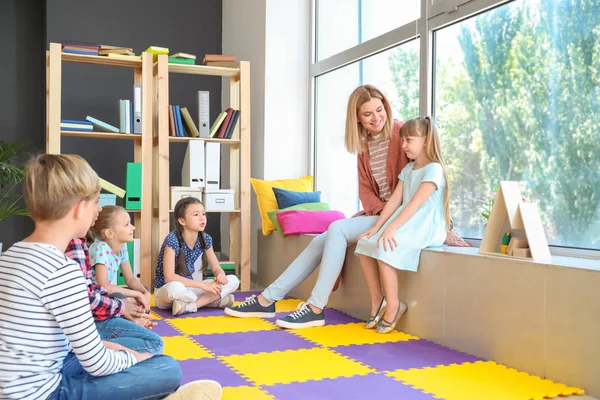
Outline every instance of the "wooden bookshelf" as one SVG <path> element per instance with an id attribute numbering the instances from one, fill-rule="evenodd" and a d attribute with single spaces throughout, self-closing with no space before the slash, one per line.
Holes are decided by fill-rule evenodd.
<path id="1" fill-rule="evenodd" d="M 92 132 L 70 131 L 60 131 L 61 136 L 88 138 L 110 139 L 127 140 L 142 140 L 142 134 L 130 134 L 118 133 L 96 132 Z"/>
<path id="2" fill-rule="evenodd" d="M 126 60 L 101 56 L 94 56 L 62 53 L 61 43 L 50 43 L 49 49 L 46 53 L 46 149 L 47 153 L 60 154 L 61 150 L 61 137 L 131 140 L 134 144 L 134 150 L 132 156 L 133 162 L 142 162 L 142 210 L 126 210 L 134 214 L 135 236 L 140 239 L 140 265 L 141 283 L 150 288 L 152 284 L 151 266 L 155 263 L 152 257 L 151 227 L 152 221 L 152 151 L 153 107 L 153 55 L 149 53 L 143 53 L 141 59 Z M 140 84 L 145 88 L 142 92 L 142 130 L 146 134 L 129 134 L 98 132 L 78 132 L 61 130 L 60 125 L 62 113 L 61 107 L 62 89 L 62 62 L 70 62 L 132 68 L 133 76 L 133 83 Z M 93 115 L 93 109 L 89 113 Z"/>
<path id="3" fill-rule="evenodd" d="M 250 64 L 242 60 L 238 68 L 213 67 L 198 65 L 169 64 L 167 55 L 159 55 L 153 71 L 158 101 L 153 133 L 154 157 L 154 166 L 153 203 L 156 209 L 152 227 L 153 237 L 153 253 L 156 258 L 164 237 L 170 232 L 170 198 L 169 169 L 169 142 L 188 142 L 192 140 L 201 140 L 229 145 L 230 188 L 235 190 L 234 211 L 214 211 L 229 214 L 230 229 L 229 238 L 229 256 L 231 261 L 235 262 L 241 283 L 241 290 L 250 290 L 250 253 L 251 239 L 250 216 L 250 172 L 251 168 L 250 157 L 251 136 L 250 127 Z M 216 139 L 169 137 L 169 75 L 174 73 L 216 76 L 224 78 L 224 88 L 228 81 L 230 97 L 230 107 L 241 110 L 239 122 L 236 126 L 231 139 Z"/>
<path id="4" fill-rule="evenodd" d="M 197 140 L 201 140 L 205 142 L 210 142 L 223 144 L 238 145 L 242 142 L 238 139 L 220 139 L 202 138 L 180 137 L 169 136 L 169 142 L 184 142 L 186 143 L 190 141 Z"/>

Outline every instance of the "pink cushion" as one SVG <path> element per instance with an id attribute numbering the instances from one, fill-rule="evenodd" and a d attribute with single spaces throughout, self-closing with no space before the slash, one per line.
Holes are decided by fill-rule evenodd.
<path id="1" fill-rule="evenodd" d="M 310 211 L 300 210 L 293 210 L 276 213 L 277 218 L 285 235 L 314 234 L 320 234 L 326 231 L 332 222 L 345 218 L 344 214 L 338 211 L 312 210 Z"/>

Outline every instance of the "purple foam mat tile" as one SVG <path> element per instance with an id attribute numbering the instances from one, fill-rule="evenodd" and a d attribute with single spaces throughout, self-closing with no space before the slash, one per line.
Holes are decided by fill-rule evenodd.
<path id="1" fill-rule="evenodd" d="M 335 325 L 346 324 L 350 323 L 361 322 L 361 320 L 348 315 L 335 309 L 325 308 L 325 325 Z M 275 319 L 281 319 L 285 317 L 292 312 L 280 312 L 276 314 Z"/>
<path id="2" fill-rule="evenodd" d="M 467 362 L 474 362 L 482 359 L 424 340 L 409 340 L 397 342 L 363 345 L 354 345 L 339 347 L 335 348 L 335 351 L 348 357 L 381 371 L 391 371 L 402 369 L 433 367 L 440 365 L 460 364 Z"/>
<path id="3" fill-rule="evenodd" d="M 366 399 L 387 399 L 389 398 L 407 400 L 435 400 L 433 396 L 422 392 L 384 375 L 378 374 L 370 374 L 365 376 L 345 377 L 334 379 L 325 379 L 318 381 L 299 382 L 288 384 L 280 384 L 264 387 L 268 392 L 273 395 L 279 400 L 303 400 L 308 399 L 331 400 Z"/>
<path id="4" fill-rule="evenodd" d="M 286 331 L 275 330 L 263 331 L 216 334 L 190 336 L 195 340 L 218 356 L 227 356 L 237 354 L 244 354 L 303 349 L 316 347 L 314 344 L 300 337 Z"/>
<path id="5" fill-rule="evenodd" d="M 159 320 L 155 322 L 157 322 L 157 326 L 156 326 L 151 330 L 155 333 L 162 337 L 177 336 L 182 336 L 183 334 L 175 329 L 165 321 L 163 320 Z"/>
<path id="6" fill-rule="evenodd" d="M 262 292 L 258 291 L 237 291 L 233 293 L 236 302 L 237 301 L 244 301 L 247 297 L 251 297 L 253 295 L 257 295 L 257 296 Z"/>
<path id="7" fill-rule="evenodd" d="M 210 358 L 203 358 L 203 359 L 179 361 L 182 371 L 181 385 L 197 380 L 214 380 L 218 382 L 223 386 L 243 386 L 251 384 L 247 380 L 237 374 L 220 361 L 221 360 Z"/>

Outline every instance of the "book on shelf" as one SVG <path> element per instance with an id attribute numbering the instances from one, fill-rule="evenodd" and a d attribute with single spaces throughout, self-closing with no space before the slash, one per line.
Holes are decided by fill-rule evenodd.
<path id="1" fill-rule="evenodd" d="M 194 55 L 187 53 L 179 52 L 169 57 L 191 59 L 196 60 L 196 55 Z"/>
<path id="2" fill-rule="evenodd" d="M 200 136 L 197 128 L 188 110 L 187 111 L 187 107 L 183 107 L 180 111 L 184 121 L 188 129 L 189 134 L 190 133 L 191 137 L 197 138 Z"/>
<path id="3" fill-rule="evenodd" d="M 195 59 L 184 58 L 180 58 L 169 56 L 168 59 L 168 63 L 173 64 L 193 65 L 195 65 Z"/>
<path id="4" fill-rule="evenodd" d="M 169 136 L 173 136 L 173 137 L 177 136 L 175 127 L 174 116 L 174 107 L 171 105 L 169 105 Z"/>
<path id="5" fill-rule="evenodd" d="M 90 122 L 86 121 L 72 120 L 61 120 L 60 128 L 64 131 L 69 131 L 88 132 L 92 132 L 94 126 Z"/>
<path id="6" fill-rule="evenodd" d="M 97 56 L 99 49 L 99 45 L 95 43 L 81 42 L 76 42 L 62 41 L 61 44 L 62 52 L 67 53 L 84 55 L 88 55 Z"/>
<path id="7" fill-rule="evenodd" d="M 121 198 L 125 196 L 126 192 L 125 190 L 101 178 L 99 178 L 101 188 L 108 192 L 112 193 Z"/>
<path id="8" fill-rule="evenodd" d="M 110 54 L 114 54 L 125 55 L 135 56 L 135 53 L 134 53 L 132 48 L 128 48 L 124 47 L 107 45 L 100 45 L 98 52 L 100 56 L 106 56 Z"/>
<path id="9" fill-rule="evenodd" d="M 213 138 L 217 132 L 227 115 L 228 114 L 224 111 L 218 115 L 210 129 L 209 136 L 209 138 Z"/>
<path id="10" fill-rule="evenodd" d="M 169 53 L 169 49 L 164 47 L 156 46 L 150 46 L 149 48 L 144 51 L 153 54 L 153 62 L 156 62 L 158 59 L 158 55 L 161 54 L 167 54 Z M 142 55 L 140 55 L 141 59 Z"/>
<path id="11" fill-rule="evenodd" d="M 96 130 L 102 132 L 106 132 L 119 133 L 119 129 L 118 128 L 90 116 L 86 116 L 86 120 L 92 123 Z"/>
<path id="12" fill-rule="evenodd" d="M 208 62 L 235 62 L 235 55 L 219 54 L 205 54 L 204 58 L 203 59 L 203 64 L 205 64 Z"/>
<path id="13" fill-rule="evenodd" d="M 210 66 L 219 67 L 234 68 L 238 68 L 239 66 L 236 61 L 230 62 L 232 61 L 228 62 L 222 61 L 224 62 L 206 62 L 205 65 Z"/>
<path id="14" fill-rule="evenodd" d="M 231 139 L 240 115 L 240 111 L 238 110 L 234 110 L 231 117 L 230 121 L 225 133 L 224 138 L 229 139 Z"/>
<path id="15" fill-rule="evenodd" d="M 227 114 L 225 118 L 218 131 L 214 137 L 217 138 L 225 138 L 224 136 L 229 125 L 230 120 L 234 110 L 230 107 L 231 108 L 227 108 L 226 112 Z"/>
<path id="16" fill-rule="evenodd" d="M 106 55 L 109 58 L 119 59 L 128 60 L 139 60 L 139 57 L 135 55 L 118 54 L 114 53 L 110 53 Z"/>
<path id="17" fill-rule="evenodd" d="M 186 137 L 185 132 L 183 126 L 181 115 L 181 109 L 179 105 L 175 105 L 174 108 L 174 114 L 176 125 L 177 136 L 182 137 Z"/>

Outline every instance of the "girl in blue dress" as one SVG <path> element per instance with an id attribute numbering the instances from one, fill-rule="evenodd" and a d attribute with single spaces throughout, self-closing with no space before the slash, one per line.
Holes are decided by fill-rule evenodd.
<path id="1" fill-rule="evenodd" d="M 398 284 L 397 269 L 413 271 L 417 271 L 421 250 L 428 247 L 443 245 L 450 224 L 448 179 L 441 151 L 439 137 L 433 120 L 429 117 L 419 117 L 406 122 L 401 129 L 402 147 L 411 162 L 400 172 L 398 184 L 374 226 L 359 236 L 355 253 L 359 256 L 373 302 L 381 304 L 364 327 L 368 329 L 377 327 L 377 333 L 387 333 L 394 329 L 407 307 L 398 297 Z M 380 282 L 383 283 L 384 296 L 382 296 Z"/>

